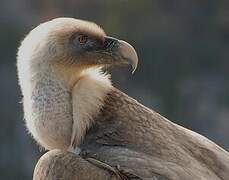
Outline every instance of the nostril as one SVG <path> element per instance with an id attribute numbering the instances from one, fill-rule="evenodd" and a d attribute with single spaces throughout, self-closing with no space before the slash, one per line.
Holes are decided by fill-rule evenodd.
<path id="1" fill-rule="evenodd" d="M 111 47 L 111 46 L 114 42 L 115 41 L 110 41 L 107 46 L 107 47 Z"/>
<path id="2" fill-rule="evenodd" d="M 104 47 L 107 48 L 112 48 L 117 40 L 114 38 L 110 37 L 106 37 L 104 43 Z"/>
<path id="3" fill-rule="evenodd" d="M 112 45 L 114 41 L 109 39 L 107 40 L 105 40 L 104 45 L 104 47 L 108 48 Z"/>

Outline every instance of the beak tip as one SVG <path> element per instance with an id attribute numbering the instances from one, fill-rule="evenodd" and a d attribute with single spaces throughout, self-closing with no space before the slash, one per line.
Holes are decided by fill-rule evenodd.
<path id="1" fill-rule="evenodd" d="M 130 64 L 132 67 L 132 74 L 134 73 L 137 68 L 138 62 L 138 57 L 136 52 L 133 46 L 132 46 L 128 43 L 122 40 L 119 40 L 120 48 L 121 55 L 122 53 L 125 60 L 126 59 L 129 65 Z"/>
<path id="2" fill-rule="evenodd" d="M 138 57 L 136 52 L 134 49 L 134 53 L 133 51 L 134 55 L 134 57 L 132 57 L 132 61 L 131 59 L 130 63 L 132 67 L 132 73 L 133 75 L 136 70 L 138 66 Z"/>
<path id="3" fill-rule="evenodd" d="M 134 74 L 136 69 L 135 69 L 133 70 L 132 71 L 132 76 Z"/>
<path id="4" fill-rule="evenodd" d="M 134 74 L 137 68 L 137 63 L 135 64 L 131 64 L 132 70 L 132 74 Z"/>

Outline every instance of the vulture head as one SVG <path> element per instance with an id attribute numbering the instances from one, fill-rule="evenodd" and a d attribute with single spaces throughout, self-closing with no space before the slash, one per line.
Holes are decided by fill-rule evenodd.
<path id="1" fill-rule="evenodd" d="M 105 32 L 97 25 L 91 22 L 70 18 L 58 18 L 44 23 L 38 26 L 29 33 L 22 43 L 18 53 L 19 65 L 20 68 L 20 59 L 23 59 L 23 66 L 32 69 L 33 73 L 45 71 L 45 70 L 54 71 L 72 87 L 85 70 L 90 69 L 113 65 L 124 65 L 128 64 L 132 65 L 133 71 L 136 69 L 138 61 L 137 55 L 133 47 L 126 42 L 112 37 L 106 36 Z"/>

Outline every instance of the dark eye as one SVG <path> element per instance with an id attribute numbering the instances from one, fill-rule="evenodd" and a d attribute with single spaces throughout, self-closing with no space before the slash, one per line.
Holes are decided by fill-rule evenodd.
<path id="1" fill-rule="evenodd" d="M 85 44 L 87 42 L 88 38 L 86 35 L 79 35 L 78 40 L 80 44 Z"/>

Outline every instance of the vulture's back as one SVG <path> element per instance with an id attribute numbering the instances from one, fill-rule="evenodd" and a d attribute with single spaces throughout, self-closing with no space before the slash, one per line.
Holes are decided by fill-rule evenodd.
<path id="1" fill-rule="evenodd" d="M 159 179 L 194 179 L 222 179 L 224 180 L 229 179 L 229 154 L 224 150 L 208 139 L 198 134 L 173 123 L 168 120 L 157 113 L 147 108 L 117 89 L 113 89 L 107 96 L 104 106 L 99 116 L 95 118 L 93 126 L 89 129 L 81 146 L 83 156 L 88 157 L 93 157 L 99 160 L 107 163 L 113 166 L 118 166 L 120 170 L 132 177 L 150 178 L 156 177 Z"/>

